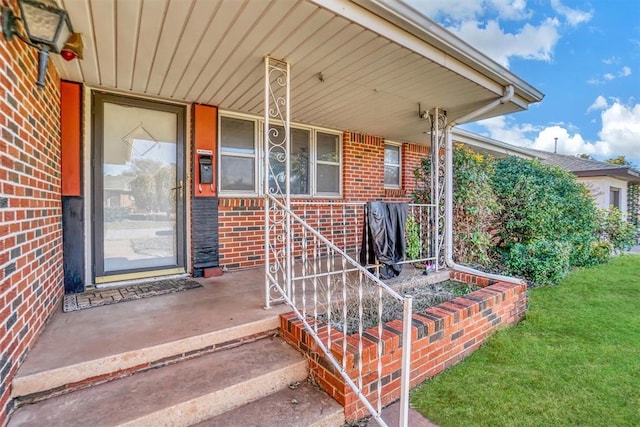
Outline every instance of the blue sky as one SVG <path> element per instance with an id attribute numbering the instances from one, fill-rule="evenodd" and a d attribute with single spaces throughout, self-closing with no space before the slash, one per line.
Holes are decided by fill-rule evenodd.
<path id="1" fill-rule="evenodd" d="M 527 111 L 466 125 L 466 129 L 512 144 L 550 151 L 554 150 L 554 138 L 558 138 L 558 152 L 566 154 L 587 153 L 600 160 L 623 155 L 640 168 L 640 0 L 403 0 L 408 4 L 440 24 L 544 93 L 544 100 Z"/>

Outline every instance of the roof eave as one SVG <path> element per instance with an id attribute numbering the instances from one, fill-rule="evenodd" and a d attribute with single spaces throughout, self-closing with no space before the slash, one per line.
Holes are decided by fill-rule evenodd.
<path id="1" fill-rule="evenodd" d="M 496 62 L 419 12 L 399 0 L 351 0 L 355 3 L 410 33 L 421 40 L 439 49 L 480 73 L 488 75 L 497 82 L 504 86 L 510 84 L 514 86 L 516 95 L 523 98 L 529 103 L 539 102 L 544 98 L 544 94 Z"/>
<path id="2" fill-rule="evenodd" d="M 522 147 L 517 146 L 500 141 L 459 128 L 454 128 L 453 131 L 454 140 L 475 147 L 493 151 L 508 155 L 519 155 L 519 156 L 531 159 L 540 158 L 539 154 Z"/>
<path id="3" fill-rule="evenodd" d="M 632 169 L 628 168 L 612 168 L 610 169 L 587 170 L 575 171 L 571 171 L 577 176 L 582 177 L 586 177 L 609 176 L 616 177 L 630 181 L 635 182 L 640 181 L 640 173 Z"/>

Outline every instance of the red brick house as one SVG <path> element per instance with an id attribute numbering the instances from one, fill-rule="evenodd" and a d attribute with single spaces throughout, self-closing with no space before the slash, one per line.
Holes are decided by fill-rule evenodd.
<path id="1" fill-rule="evenodd" d="M 542 93 L 403 3 L 372 0 L 185 1 L 121 2 L 111 0 L 92 2 L 65 0 L 64 4 L 75 32 L 83 33 L 84 59 L 67 61 L 52 53 L 43 88 L 36 87 L 39 52 L 16 38 L 0 42 L 0 308 L 0 426 L 12 409 L 10 381 L 49 318 L 60 306 L 62 294 L 78 292 L 96 284 L 175 274 L 202 276 L 217 268 L 234 269 L 263 265 L 265 249 L 264 176 L 265 57 L 277 58 L 290 66 L 290 184 L 293 203 L 318 202 L 325 204 L 379 200 L 407 202 L 414 187 L 413 169 L 429 154 L 433 130 L 427 119 L 430 114 L 446 119 L 450 126 L 438 129 L 444 136 L 457 123 L 517 112 L 542 99 Z M 19 15 L 17 3 L 9 2 L 9 8 Z"/>

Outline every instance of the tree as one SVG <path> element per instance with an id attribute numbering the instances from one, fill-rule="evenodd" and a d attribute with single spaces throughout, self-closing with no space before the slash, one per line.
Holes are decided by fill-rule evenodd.
<path id="1" fill-rule="evenodd" d="M 173 189 L 176 182 L 175 167 L 167 165 L 156 161 L 143 159 L 145 160 L 135 160 L 133 164 L 134 168 L 133 170 L 136 177 L 131 183 L 131 190 L 136 202 L 136 208 L 141 211 L 154 212 L 165 212 L 168 214 L 175 211 L 175 193 Z"/>
<path id="2" fill-rule="evenodd" d="M 624 155 L 622 155 L 609 159 L 607 159 L 606 162 L 611 164 L 627 166 L 632 166 L 632 163 L 628 161 Z"/>
<path id="3" fill-rule="evenodd" d="M 581 154 L 577 154 L 576 157 L 589 160 L 594 160 L 592 156 L 590 154 L 586 153 L 579 153 Z"/>

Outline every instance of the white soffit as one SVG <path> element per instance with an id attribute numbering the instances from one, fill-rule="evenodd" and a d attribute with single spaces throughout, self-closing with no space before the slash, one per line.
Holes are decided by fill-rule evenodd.
<path id="1" fill-rule="evenodd" d="M 340 1 L 254 0 L 60 0 L 69 13 L 75 31 L 83 33 L 85 60 L 66 62 L 54 54 L 55 62 L 62 78 L 129 93 L 180 101 L 210 104 L 226 109 L 263 115 L 264 66 L 263 59 L 267 54 L 291 63 L 292 120 L 339 129 L 365 132 L 401 141 L 427 142 L 427 122 L 418 117 L 418 102 L 423 110 L 439 107 L 447 111 L 451 120 L 460 117 L 501 96 L 503 89 L 502 82 L 495 81 L 376 14 L 352 2 Z M 521 97 L 517 91 L 513 102 L 502 105 L 489 115 L 495 116 L 525 109 L 532 100 Z"/>

